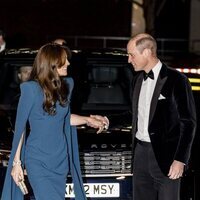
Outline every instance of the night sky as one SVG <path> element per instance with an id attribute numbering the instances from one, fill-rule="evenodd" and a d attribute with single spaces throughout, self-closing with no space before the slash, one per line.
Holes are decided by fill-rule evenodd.
<path id="1" fill-rule="evenodd" d="M 7 42 L 10 47 L 38 47 L 52 39 L 59 37 L 79 35 L 80 36 L 117 36 L 130 37 L 131 33 L 131 20 L 132 4 L 130 0 L 27 0 L 1 0 L 0 25 L 5 31 L 7 35 Z M 175 37 L 186 38 L 188 37 L 189 17 L 189 9 L 188 4 L 189 0 L 167 0 L 165 6 L 156 18 L 155 24 L 156 26 L 156 37 Z M 158 6 L 161 0 L 156 0 Z"/>

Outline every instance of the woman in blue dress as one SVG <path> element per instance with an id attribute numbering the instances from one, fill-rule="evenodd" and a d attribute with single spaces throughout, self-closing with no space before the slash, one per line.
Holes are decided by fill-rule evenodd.
<path id="1" fill-rule="evenodd" d="M 70 112 L 70 98 L 73 86 L 73 80 L 70 78 L 66 78 L 69 63 L 66 50 L 59 45 L 53 44 L 47 44 L 40 48 L 34 62 L 33 69 L 31 74 L 30 81 L 20 84 L 21 96 L 18 104 L 15 128 L 15 132 L 13 141 L 11 154 L 8 167 L 1 199 L 4 200 L 22 200 L 23 196 L 18 186 L 20 181 L 24 179 L 24 175 L 23 170 L 25 166 L 30 184 L 31 184 L 36 200 L 65 200 L 65 194 L 66 178 L 69 172 L 71 173 L 73 180 L 76 200 L 86 200 L 81 177 L 76 130 L 75 125 L 87 124 L 92 127 L 101 129 L 107 123 L 106 119 L 100 116 L 100 118 L 89 117 L 72 114 Z M 25 129 L 28 120 L 30 127 L 30 134 L 26 137 Z"/>

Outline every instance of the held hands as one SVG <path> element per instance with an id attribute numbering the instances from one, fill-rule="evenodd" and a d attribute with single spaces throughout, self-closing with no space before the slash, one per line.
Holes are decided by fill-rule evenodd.
<path id="1" fill-rule="evenodd" d="M 102 132 L 103 130 L 107 130 L 109 126 L 109 121 L 107 117 L 105 117 L 98 115 L 90 115 L 90 117 L 88 117 L 87 124 L 89 126 L 94 128 L 98 128 L 97 134 Z"/>
<path id="2" fill-rule="evenodd" d="M 182 177 L 184 169 L 184 163 L 180 162 L 181 161 L 174 160 L 171 166 L 170 167 L 169 174 L 168 172 L 168 177 L 171 179 L 177 179 L 181 177 Z"/>
<path id="3" fill-rule="evenodd" d="M 19 181 L 20 183 L 23 179 L 24 181 L 24 176 L 22 167 L 21 166 L 21 161 L 13 161 L 13 167 L 11 173 L 11 175 L 13 179 L 17 186 L 19 186 Z"/>

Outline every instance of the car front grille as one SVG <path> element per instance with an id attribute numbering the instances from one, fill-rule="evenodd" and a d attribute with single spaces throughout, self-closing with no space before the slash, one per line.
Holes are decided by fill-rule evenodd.
<path id="1" fill-rule="evenodd" d="M 80 160 L 82 172 L 85 175 L 96 174 L 103 175 L 101 174 L 113 175 L 122 174 L 127 175 L 131 173 L 131 169 L 132 155 L 131 151 L 95 151 L 97 152 L 92 151 L 88 151 L 86 152 L 81 152 L 80 155 Z"/>

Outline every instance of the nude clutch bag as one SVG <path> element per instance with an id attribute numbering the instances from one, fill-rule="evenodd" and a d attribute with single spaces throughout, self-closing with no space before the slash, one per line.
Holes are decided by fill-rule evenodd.
<path id="1" fill-rule="evenodd" d="M 28 194 L 28 190 L 24 182 L 25 181 L 20 181 L 19 183 L 19 187 L 21 191 L 23 194 L 24 195 Z"/>

